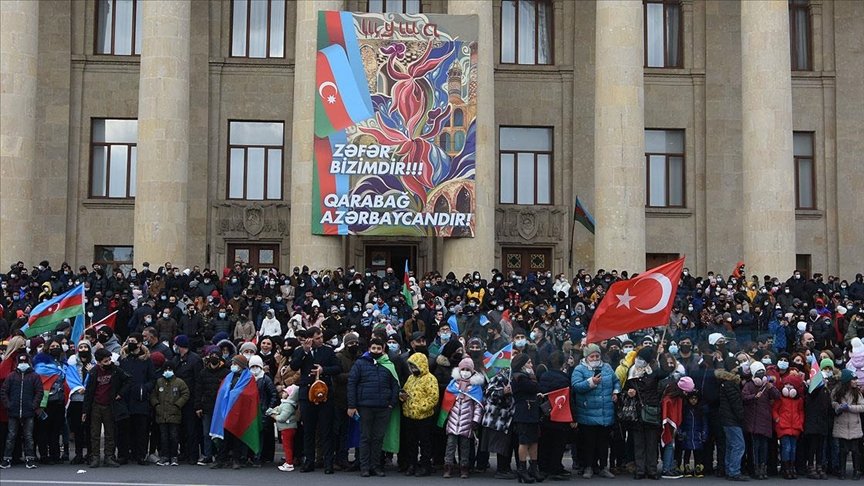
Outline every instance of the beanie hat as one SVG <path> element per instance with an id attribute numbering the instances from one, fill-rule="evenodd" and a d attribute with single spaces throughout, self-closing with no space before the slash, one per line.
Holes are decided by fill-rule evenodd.
<path id="1" fill-rule="evenodd" d="M 236 354 L 232 359 L 232 364 L 236 364 L 237 365 L 242 369 L 247 369 L 248 367 L 248 361 L 246 357 L 241 354 Z"/>
<path id="2" fill-rule="evenodd" d="M 357 333 L 353 332 L 349 332 L 347 333 L 346 333 L 343 339 L 343 344 L 347 346 L 348 344 L 355 343 L 359 342 L 359 337 Z"/>
<path id="3" fill-rule="evenodd" d="M 690 377 L 685 376 L 678 380 L 677 385 L 680 390 L 686 393 L 689 393 L 695 390 L 695 385 L 693 381 Z"/>
<path id="4" fill-rule="evenodd" d="M 241 354 L 246 351 L 252 351 L 253 353 L 257 353 L 257 347 L 254 343 L 250 342 L 244 342 L 240 347 L 239 353 L 241 353 Z"/>
<path id="5" fill-rule="evenodd" d="M 854 372 L 848 369 L 843 369 L 840 376 L 840 382 L 843 383 L 847 383 L 851 381 L 855 378 L 855 376 Z"/>
<path id="6" fill-rule="evenodd" d="M 596 344 L 592 343 L 592 344 L 587 345 L 583 351 L 583 355 L 586 357 L 592 354 L 593 353 L 599 353 L 601 352 L 600 347 Z"/>
<path id="7" fill-rule="evenodd" d="M 852 354 L 855 355 L 859 354 L 864 353 L 864 342 L 860 338 L 856 337 L 851 340 Z"/>
<path id="8" fill-rule="evenodd" d="M 656 353 L 653 347 L 643 347 L 638 351 L 637 356 L 638 357 L 649 363 L 653 362 L 656 357 Z"/>
<path id="9" fill-rule="evenodd" d="M 759 361 L 755 361 L 750 364 L 750 369 L 751 375 L 756 376 L 758 372 L 763 372 L 763 374 L 766 370 L 764 364 Z"/>
<path id="10" fill-rule="evenodd" d="M 214 335 L 213 339 L 210 341 L 214 344 L 218 344 L 221 341 L 229 338 L 229 334 L 226 332 L 222 331 Z"/>
<path id="11" fill-rule="evenodd" d="M 839 316 L 845 315 L 847 312 L 847 308 L 843 306 L 839 305 L 836 308 L 836 314 Z"/>
<path id="12" fill-rule="evenodd" d="M 94 357 L 97 362 L 102 360 L 106 358 L 110 358 L 112 356 L 111 352 L 104 348 L 100 348 L 95 351 L 94 356 Z"/>
<path id="13" fill-rule="evenodd" d="M 474 371 L 475 368 L 473 360 L 469 357 L 465 357 L 460 361 L 459 366 L 460 369 L 470 369 L 468 370 Z"/>
<path id="14" fill-rule="evenodd" d="M 708 341 L 709 345 L 714 346 L 720 339 L 724 339 L 724 337 L 722 333 L 710 333 L 708 337 Z"/>
<path id="15" fill-rule="evenodd" d="M 820 363 L 820 369 L 829 368 L 834 368 L 834 361 L 829 358 L 824 358 Z"/>
<path id="16" fill-rule="evenodd" d="M 209 345 L 204 348 L 204 356 L 208 356 L 212 354 L 215 354 L 219 355 L 220 351 L 218 347 L 214 345 Z"/>
<path id="17" fill-rule="evenodd" d="M 166 359 L 163 353 L 158 351 L 150 353 L 150 359 L 154 366 L 154 367 L 158 369 L 162 367 L 166 361 Z"/>
<path id="18" fill-rule="evenodd" d="M 511 368 L 513 372 L 520 372 L 530 359 L 528 355 L 524 353 L 520 353 L 520 354 L 513 358 L 511 362 Z"/>
<path id="19" fill-rule="evenodd" d="M 248 359 L 248 364 L 250 368 L 257 366 L 263 369 L 264 366 L 262 358 L 259 355 L 255 355 Z"/>
<path id="20" fill-rule="evenodd" d="M 181 335 L 176 336 L 173 343 L 182 348 L 189 348 L 189 338 L 185 334 L 181 334 Z"/>
<path id="21" fill-rule="evenodd" d="M 807 325 L 805 321 L 798 321 L 796 325 L 798 331 L 803 332 L 807 329 L 806 328 Z"/>

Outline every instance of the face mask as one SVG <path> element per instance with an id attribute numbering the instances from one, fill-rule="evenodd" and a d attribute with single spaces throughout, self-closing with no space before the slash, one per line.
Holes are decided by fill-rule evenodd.
<path id="1" fill-rule="evenodd" d="M 470 371 L 464 370 L 460 370 L 460 376 L 461 378 L 466 380 L 470 378 L 471 377 L 473 373 Z"/>
<path id="2" fill-rule="evenodd" d="M 536 340 L 536 333 L 532 331 L 529 336 L 532 341 L 535 340 Z"/>
<path id="3" fill-rule="evenodd" d="M 822 374 L 824 379 L 828 379 L 832 377 L 833 375 L 834 374 L 830 371 L 822 371 Z"/>
<path id="4" fill-rule="evenodd" d="M 260 367 L 256 367 L 251 369 L 251 373 L 257 378 L 263 376 L 264 372 L 263 369 L 259 368 Z"/>
<path id="5" fill-rule="evenodd" d="M 54 348 L 49 350 L 49 354 L 56 359 L 57 358 L 59 358 L 62 354 L 62 350 L 59 348 Z"/>
<path id="6" fill-rule="evenodd" d="M 109 339 L 107 335 L 101 334 L 97 336 L 97 340 L 98 342 L 103 344 L 107 343 Z"/>
<path id="7" fill-rule="evenodd" d="M 744 362 L 740 364 L 741 371 L 742 370 L 745 374 L 749 374 L 750 372 L 750 363 L 748 362 Z"/>
<path id="8" fill-rule="evenodd" d="M 234 278 L 232 278 L 231 281 L 231 283 L 237 283 L 238 281 L 238 279 Z"/>
<path id="9" fill-rule="evenodd" d="M 771 364 L 771 360 L 770 357 L 766 357 L 761 360 L 762 363 L 766 365 L 770 365 Z"/>
<path id="10" fill-rule="evenodd" d="M 412 375 L 417 377 L 421 376 L 421 370 L 417 369 L 412 369 Z"/>
<path id="11" fill-rule="evenodd" d="M 757 386 L 762 386 L 763 382 L 764 382 L 763 378 L 758 377 L 754 377 L 753 379 L 753 383 Z"/>
<path id="12" fill-rule="evenodd" d="M 93 306 L 95 307 L 99 307 L 101 304 L 101 302 L 99 301 L 93 301 Z"/>
<path id="13" fill-rule="evenodd" d="M 370 352 L 370 357 L 372 357 L 375 361 L 383 356 L 383 353 L 374 353 Z"/>
<path id="14" fill-rule="evenodd" d="M 626 354 L 632 351 L 633 351 L 634 348 L 629 346 L 622 348 L 623 353 Z"/>
<path id="15" fill-rule="evenodd" d="M 170 379 L 174 377 L 174 372 L 171 370 L 165 370 L 163 373 L 163 377 L 166 379 Z"/>
<path id="16" fill-rule="evenodd" d="M 447 333 L 439 335 L 439 337 L 442 343 L 445 343 L 450 341 L 451 335 L 450 333 Z"/>
<path id="17" fill-rule="evenodd" d="M 17 365 L 17 369 L 22 373 L 27 371 L 28 369 L 29 371 L 30 365 L 27 363 L 20 363 Z"/>
<path id="18" fill-rule="evenodd" d="M 668 349 L 671 354 L 678 354 L 679 350 L 679 347 L 676 345 L 671 345 Z"/>
<path id="19" fill-rule="evenodd" d="M 62 344 L 61 347 L 61 348 L 64 353 L 69 351 L 69 346 L 66 344 Z"/>
<path id="20" fill-rule="evenodd" d="M 635 360 L 634 365 L 638 368 L 643 368 L 647 366 L 647 362 L 643 359 L 638 357 Z"/>
<path id="21" fill-rule="evenodd" d="M 589 367 L 593 369 L 596 369 L 602 366 L 602 361 L 600 360 L 587 360 L 586 362 Z"/>
<path id="22" fill-rule="evenodd" d="M 389 351 L 393 352 L 397 352 L 399 349 L 399 344 L 397 343 L 389 343 L 387 344 Z"/>
<path id="23" fill-rule="evenodd" d="M 168 313 L 163 313 L 163 319 L 168 319 L 170 314 Z"/>
<path id="24" fill-rule="evenodd" d="M 144 319 L 145 323 L 150 324 L 152 322 L 152 318 L 150 316 L 146 316 Z"/>
<path id="25" fill-rule="evenodd" d="M 338 337 L 333 337 L 329 342 L 329 344 L 333 346 L 337 346 L 339 343 Z"/>
<path id="26" fill-rule="evenodd" d="M 221 312 L 218 314 L 220 318 L 224 319 L 225 318 L 227 314 L 225 312 Z"/>
<path id="27" fill-rule="evenodd" d="M 521 348 L 527 345 L 527 340 L 524 338 L 520 338 L 522 339 L 517 339 L 514 343 L 516 347 Z"/>
<path id="28" fill-rule="evenodd" d="M 127 350 L 130 352 L 134 352 L 138 350 L 139 346 L 139 344 L 137 343 L 128 343 L 127 346 Z"/>
<path id="29" fill-rule="evenodd" d="M 778 369 L 779 369 L 782 371 L 784 371 L 788 369 L 789 365 L 788 361 L 779 361 L 777 365 Z"/>

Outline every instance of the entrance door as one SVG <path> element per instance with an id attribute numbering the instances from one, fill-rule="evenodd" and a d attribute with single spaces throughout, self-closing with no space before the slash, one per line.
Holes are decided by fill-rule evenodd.
<path id="1" fill-rule="evenodd" d="M 228 245 L 228 257 L 227 266 L 231 266 L 237 262 L 246 263 L 248 267 L 260 270 L 260 269 L 278 267 L 279 244 L 258 244 L 234 243 Z"/>
<path id="2" fill-rule="evenodd" d="M 366 267 L 371 269 L 372 272 L 380 277 L 384 276 L 388 267 L 392 267 L 396 276 L 397 276 L 401 282 L 404 273 L 405 261 L 408 260 L 409 269 L 417 275 L 416 264 L 416 247 L 404 245 L 406 246 L 365 246 Z"/>
<path id="3" fill-rule="evenodd" d="M 506 272 L 513 271 L 518 271 L 521 275 L 526 276 L 530 273 L 544 272 L 551 269 L 551 249 L 545 248 L 502 248 L 503 266 Z"/>

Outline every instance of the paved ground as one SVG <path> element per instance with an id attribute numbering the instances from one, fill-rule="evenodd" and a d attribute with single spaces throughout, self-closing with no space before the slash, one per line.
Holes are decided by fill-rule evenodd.
<path id="1" fill-rule="evenodd" d="M 459 484 L 460 480 L 444 480 L 438 475 L 422 478 L 406 478 L 395 471 L 388 471 L 387 477 L 366 479 L 360 478 L 358 473 L 337 473 L 333 475 L 325 475 L 320 471 L 303 474 L 295 471 L 290 473 L 280 472 L 273 465 L 259 469 L 223 470 L 212 470 L 206 467 L 185 465 L 172 467 L 126 465 L 114 469 L 101 467 L 96 469 L 68 465 L 41 466 L 37 469 L 27 470 L 23 465 L 0 471 L 0 485 L 5 486 L 33 485 L 116 486 L 162 486 L 175 485 L 194 486 L 201 485 L 240 486 L 278 484 L 302 481 L 305 486 L 330 485 L 349 480 L 352 484 L 363 483 L 428 486 L 435 484 L 440 485 L 442 481 Z M 516 485 L 516 481 L 496 480 L 488 474 L 472 476 L 469 483 L 477 485 Z M 712 485 L 733 483 L 720 479 L 706 477 L 699 479 L 662 480 L 664 484 L 670 481 L 685 484 Z M 590 481 L 595 484 L 634 482 L 630 476 L 622 476 L 612 480 L 595 478 Z M 789 483 L 777 478 L 758 482 L 759 485 Z M 651 481 L 641 481 L 642 486 L 657 484 Z M 570 481 L 585 483 L 589 482 L 579 478 Z M 801 479 L 793 484 L 803 484 Z M 557 484 L 547 480 L 545 484 Z M 803 479 L 807 483 L 817 483 Z"/>

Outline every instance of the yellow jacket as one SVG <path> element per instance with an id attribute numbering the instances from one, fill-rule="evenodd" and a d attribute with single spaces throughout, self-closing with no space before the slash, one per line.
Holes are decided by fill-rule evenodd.
<path id="1" fill-rule="evenodd" d="M 408 358 L 408 362 L 417 367 L 420 371 L 419 376 L 412 374 L 407 380 L 403 388 L 404 391 L 409 395 L 403 404 L 402 409 L 403 415 L 407 418 L 418 420 L 425 419 L 432 416 L 438 403 L 439 396 L 438 383 L 436 377 L 429 372 L 428 358 L 423 353 L 414 353 Z"/>

